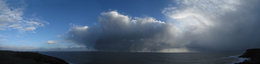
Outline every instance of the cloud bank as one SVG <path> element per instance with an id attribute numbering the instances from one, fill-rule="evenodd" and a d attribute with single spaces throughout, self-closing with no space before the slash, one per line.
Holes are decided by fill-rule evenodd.
<path id="1" fill-rule="evenodd" d="M 45 23 L 42 23 L 42 21 L 36 18 L 27 18 L 23 17 L 23 8 L 13 8 L 8 6 L 8 4 L 6 4 L 4 0 L 0 0 L 0 30 L 12 29 L 17 30 L 21 32 L 29 31 L 33 31 L 37 29 L 39 27 L 44 26 Z"/>
<path id="2" fill-rule="evenodd" d="M 260 43 L 259 37 L 260 37 L 259 31 L 258 27 L 259 27 L 260 21 L 259 17 L 260 13 L 258 12 L 260 9 L 259 5 L 260 1 L 256 0 L 246 0 L 248 1 L 242 0 L 195 0 L 191 1 L 185 0 L 183 1 L 176 1 L 181 3 L 179 7 L 173 7 L 167 8 L 164 12 L 171 20 L 172 21 L 178 23 L 174 25 L 180 25 L 176 27 L 178 28 L 182 31 L 184 38 L 181 38 L 181 40 L 186 40 L 189 44 L 185 45 L 190 49 L 188 50 L 205 51 L 222 51 L 241 50 L 249 48 L 255 48 L 259 47 Z"/>
<path id="3" fill-rule="evenodd" d="M 243 50 L 243 49 L 259 47 L 260 45 L 260 29 L 259 31 L 260 23 L 259 13 L 260 7 L 258 7 L 260 0 L 175 0 L 177 6 L 165 8 L 162 12 L 168 17 L 167 21 L 161 21 L 151 17 L 146 17 L 142 18 L 138 17 L 132 17 L 122 14 L 116 11 L 103 12 L 99 18 L 98 25 L 92 26 L 84 26 L 74 25 L 68 32 L 66 36 L 66 40 L 76 43 L 85 45 L 89 48 L 104 51 L 148 51 L 177 52 L 200 51 L 232 51 Z"/>

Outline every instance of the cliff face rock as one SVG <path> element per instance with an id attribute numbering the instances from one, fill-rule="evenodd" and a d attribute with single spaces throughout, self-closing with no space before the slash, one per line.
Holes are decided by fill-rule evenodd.
<path id="1" fill-rule="evenodd" d="M 0 51 L 0 64 L 69 64 L 63 60 L 53 57 L 45 55 L 39 54 L 40 53 L 26 52 L 21 52 L 5 51 Z"/>
<path id="2" fill-rule="evenodd" d="M 240 56 L 238 57 L 243 58 L 247 58 L 250 60 L 245 60 L 244 62 L 238 63 L 236 64 L 260 64 L 260 48 L 254 48 L 256 49 L 251 49 L 245 50 L 247 51 Z"/>

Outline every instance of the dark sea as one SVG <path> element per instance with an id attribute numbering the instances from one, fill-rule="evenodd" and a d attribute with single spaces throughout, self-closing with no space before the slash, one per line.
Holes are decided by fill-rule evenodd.
<path id="1" fill-rule="evenodd" d="M 60 58 L 70 63 L 71 64 L 232 64 L 236 62 L 242 60 L 236 57 L 242 53 L 138 53 L 120 52 L 40 52 L 40 53 L 56 57 Z"/>

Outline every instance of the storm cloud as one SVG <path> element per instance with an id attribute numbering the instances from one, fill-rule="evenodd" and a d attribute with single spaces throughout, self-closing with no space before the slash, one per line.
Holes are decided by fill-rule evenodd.
<path id="1" fill-rule="evenodd" d="M 174 35 L 175 34 L 168 34 L 172 31 L 174 31 L 174 29 L 173 25 L 160 21 L 150 17 L 144 18 L 135 17 L 133 18 L 126 15 L 121 14 L 116 11 L 110 11 L 108 12 L 101 13 L 101 17 L 99 19 L 99 25 L 95 27 L 81 26 L 75 26 L 69 31 L 69 35 L 71 35 L 71 36 L 67 38 L 72 41 L 82 42 L 86 42 L 83 44 L 90 45 L 91 45 L 90 48 L 94 47 L 94 49 L 102 50 L 107 51 L 130 51 L 157 50 L 155 51 L 160 50 L 165 48 L 169 48 L 170 46 L 168 41 L 172 39 L 170 37 Z"/>
<path id="2" fill-rule="evenodd" d="M 259 15 L 260 7 L 258 7 L 260 2 L 259 0 L 177 0 L 173 2 L 178 5 L 177 6 L 165 8 L 162 12 L 168 17 L 167 21 L 161 21 L 151 17 L 131 17 L 120 13 L 116 11 L 103 12 L 99 18 L 97 25 L 93 26 L 87 26 L 73 25 L 66 36 L 66 40 L 76 43 L 83 44 L 92 49 L 104 51 L 163 51 L 176 52 L 199 51 L 218 51 L 243 50 L 243 49 L 259 47 L 260 45 L 260 31 L 259 27 L 260 21 Z"/>

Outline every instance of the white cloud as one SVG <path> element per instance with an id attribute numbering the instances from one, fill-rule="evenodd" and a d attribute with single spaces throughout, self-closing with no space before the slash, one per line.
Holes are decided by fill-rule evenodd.
<path id="1" fill-rule="evenodd" d="M 0 0 L 0 30 L 13 29 L 17 30 L 21 32 L 29 31 L 33 31 L 37 29 L 39 27 L 45 26 L 43 25 L 46 23 L 44 23 L 40 20 L 36 18 L 27 18 L 23 17 L 23 9 L 21 8 L 12 8 L 7 5 L 4 0 Z"/>
<path id="2" fill-rule="evenodd" d="M 84 44 L 88 47 L 93 48 L 98 50 L 111 51 L 142 51 L 179 52 L 202 51 L 220 51 L 241 50 L 249 48 L 260 47 L 260 39 L 259 29 L 260 25 L 259 0 L 176 0 L 177 6 L 165 8 L 162 12 L 168 17 L 167 21 L 161 21 L 151 17 L 146 17 L 142 18 L 138 17 L 131 17 L 120 13 L 116 11 L 103 12 L 98 20 L 98 25 L 92 26 L 80 26 L 76 25 L 71 28 L 66 36 L 68 40 L 77 43 Z"/>
<path id="3" fill-rule="evenodd" d="M 47 42 L 47 43 L 51 44 L 58 43 L 56 41 L 50 40 L 48 41 Z"/>
<path id="4" fill-rule="evenodd" d="M 86 31 L 88 28 L 88 26 L 85 26 L 73 25 L 73 27 L 69 30 L 74 31 L 72 30 L 81 31 Z"/>
<path id="5" fill-rule="evenodd" d="M 179 43 L 187 43 L 186 46 L 189 49 L 197 50 L 202 51 L 211 51 L 209 50 L 216 51 L 238 50 L 239 50 L 256 47 L 258 47 L 260 44 L 258 44 L 260 40 L 258 38 L 259 32 L 258 28 L 260 23 L 259 22 L 260 19 L 258 17 L 260 16 L 258 11 L 260 10 L 259 5 L 259 0 L 178 0 L 174 2 L 179 2 L 178 6 L 170 7 L 166 8 L 163 12 L 169 18 L 168 20 L 169 22 L 173 22 L 174 25 L 176 25 L 176 29 L 181 31 L 181 33 L 177 34 L 181 36 L 182 37 L 177 37 Z"/>

